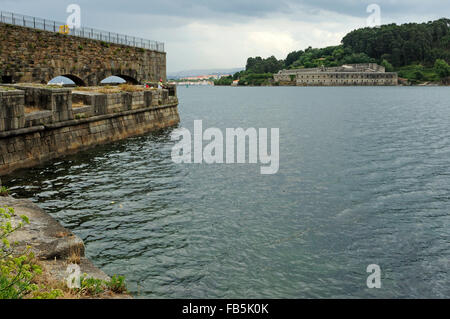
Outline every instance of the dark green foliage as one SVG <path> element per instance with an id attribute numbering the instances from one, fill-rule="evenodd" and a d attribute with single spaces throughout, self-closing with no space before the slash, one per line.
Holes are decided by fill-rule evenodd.
<path id="1" fill-rule="evenodd" d="M 239 79 L 239 85 L 260 85 L 273 84 L 269 75 L 277 72 L 282 69 L 329 67 L 340 66 L 344 64 L 365 63 L 377 63 L 385 67 L 387 72 L 399 71 L 399 76 L 410 80 L 413 84 L 425 81 L 437 81 L 448 78 L 450 74 L 450 68 L 446 61 L 450 61 L 450 19 L 443 19 L 421 24 L 411 23 L 401 25 L 391 24 L 375 28 L 363 28 L 351 32 L 343 38 L 342 45 L 319 48 L 308 47 L 307 49 L 290 52 L 284 60 L 277 60 L 274 56 L 264 59 L 260 57 L 248 58 L 245 71 L 238 72 L 232 76 L 233 80 Z M 223 79 L 220 85 L 228 85 L 232 83 L 232 79 Z"/>
<path id="2" fill-rule="evenodd" d="M 233 76 L 225 76 L 227 77 L 222 77 L 219 79 L 214 81 L 214 85 L 219 86 L 228 86 L 232 84 L 233 80 Z"/>
<path id="3" fill-rule="evenodd" d="M 288 54 L 285 60 L 285 65 L 288 69 L 295 61 L 297 61 L 304 52 L 300 50 L 301 51 L 294 51 Z"/>
<path id="4" fill-rule="evenodd" d="M 425 65 L 433 65 L 436 59 L 450 60 L 450 19 L 442 19 L 426 23 L 410 23 L 401 25 L 391 24 L 375 28 L 364 28 L 353 31 L 346 35 L 342 41 L 344 47 L 349 49 L 354 52 L 366 53 L 369 57 L 379 60 L 386 59 L 395 67 L 399 67 L 416 63 L 421 63 Z"/>
<path id="5" fill-rule="evenodd" d="M 394 69 L 391 63 L 390 63 L 385 59 L 383 59 L 381 63 L 381 66 L 385 67 L 386 72 L 393 72 L 394 70 Z"/>
<path id="6" fill-rule="evenodd" d="M 439 77 L 436 73 L 433 67 L 425 67 L 419 64 L 415 64 L 406 66 L 397 69 L 399 77 L 408 79 L 412 84 L 419 83 L 425 81 L 431 81 L 435 82 L 439 81 Z"/>
<path id="7" fill-rule="evenodd" d="M 438 74 L 440 78 L 445 78 L 450 76 L 450 67 L 447 63 L 447 62 L 441 59 L 437 59 L 435 62 L 434 68 L 436 73 Z"/>
<path id="8" fill-rule="evenodd" d="M 272 73 L 251 73 L 246 71 L 246 72 L 241 73 L 240 79 L 239 81 L 239 85 L 250 85 L 255 86 L 268 85 L 273 77 Z"/>
<path id="9" fill-rule="evenodd" d="M 276 73 L 282 69 L 284 68 L 284 61 L 280 61 L 278 60 L 273 56 L 270 57 L 265 59 L 260 58 L 262 57 L 258 57 L 252 58 L 253 57 L 248 58 L 246 66 L 246 71 L 247 71 L 251 73 L 259 73 L 257 74 L 266 73 Z"/>

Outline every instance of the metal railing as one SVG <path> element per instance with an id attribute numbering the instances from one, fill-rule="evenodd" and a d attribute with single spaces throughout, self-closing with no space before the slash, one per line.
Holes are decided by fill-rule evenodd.
<path id="1" fill-rule="evenodd" d="M 41 30 L 64 34 L 106 42 L 141 48 L 152 50 L 160 52 L 164 52 L 164 43 L 131 36 L 124 35 L 92 28 L 80 27 L 82 28 L 67 29 L 66 23 L 29 16 L 8 12 L 0 11 L 0 22 L 20 26 Z"/>

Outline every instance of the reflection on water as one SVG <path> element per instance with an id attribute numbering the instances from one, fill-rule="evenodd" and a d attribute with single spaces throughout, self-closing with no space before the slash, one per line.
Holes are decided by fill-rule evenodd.
<path id="1" fill-rule="evenodd" d="M 138 297 L 167 298 L 228 298 L 369 297 L 450 297 L 450 224 L 449 201 L 450 110 L 448 106 L 450 91 L 446 88 L 204 88 L 179 89 L 181 125 L 192 130 L 194 119 L 202 119 L 204 128 L 280 127 L 280 172 L 272 176 L 259 175 L 259 165 L 179 165 L 171 162 L 170 129 L 111 144 L 10 175 L 3 180 L 16 196 L 30 197 L 85 241 L 88 256 L 107 273 L 126 275 L 130 289 Z M 382 289 L 369 290 L 366 285 L 366 266 L 375 263 L 382 268 Z"/>

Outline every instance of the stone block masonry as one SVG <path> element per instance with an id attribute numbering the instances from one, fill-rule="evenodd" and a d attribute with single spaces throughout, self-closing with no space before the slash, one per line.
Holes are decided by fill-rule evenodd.
<path id="1" fill-rule="evenodd" d="M 179 122 L 177 97 L 170 94 L 170 90 L 163 90 L 153 89 L 136 92 L 124 92 L 108 94 L 93 92 L 72 91 L 67 89 L 31 88 L 26 85 L 17 85 L 17 87 L 0 88 L 0 174 L 8 174 L 19 168 L 30 167 L 55 158 L 74 153 L 102 144 L 119 140 L 175 125 Z M 40 110 L 29 113 L 24 112 L 25 101 Z M 73 108 L 73 101 L 81 102 L 84 106 Z M 22 90 L 17 88 L 27 88 Z"/>
<path id="2" fill-rule="evenodd" d="M 78 85 L 99 85 L 102 80 L 113 75 L 119 76 L 134 84 L 150 81 L 157 82 L 161 78 L 166 81 L 166 53 L 162 52 L 99 41 L 12 25 L 0 23 L 0 80 L 4 83 L 19 83 L 24 82 L 45 83 L 58 76 L 66 76 L 72 80 Z"/>
<path id="3" fill-rule="evenodd" d="M 24 102 L 24 95 L 22 91 L 14 89 L 8 90 L 0 90 L 0 131 L 12 130 L 16 130 L 25 127 Z"/>

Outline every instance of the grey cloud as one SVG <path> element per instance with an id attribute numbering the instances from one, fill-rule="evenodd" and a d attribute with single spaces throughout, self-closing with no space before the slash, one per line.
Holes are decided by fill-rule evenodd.
<path id="1" fill-rule="evenodd" d="M 380 5 L 382 10 L 382 23 L 421 22 L 450 15 L 450 1 L 444 0 L 274 0 L 116 0 L 0 0 L 0 10 L 10 11 L 64 22 L 67 18 L 66 7 L 72 3 L 80 4 L 82 12 L 82 25 L 166 42 L 168 53 L 168 69 L 173 70 L 212 67 L 229 67 L 242 65 L 249 55 L 261 55 L 261 48 L 265 48 L 264 54 L 273 54 L 273 46 L 262 39 L 253 43 L 254 48 L 243 51 L 247 40 L 242 32 L 258 32 L 272 26 L 278 33 L 292 37 L 299 49 L 310 45 L 315 46 L 338 43 L 342 35 L 354 28 L 365 26 L 366 10 L 368 4 L 376 3 Z M 191 27 L 195 24 L 212 27 L 218 35 L 211 35 L 202 29 Z M 329 40 L 324 44 L 323 34 L 328 34 Z M 304 36 L 309 32 L 319 34 L 318 36 Z M 225 40 L 221 32 L 229 32 Z M 231 59 L 229 54 L 234 48 L 235 53 Z M 254 30 L 248 30 L 250 24 Z M 208 64 L 207 58 L 213 61 Z M 215 48 L 221 48 L 213 53 Z"/>
<path id="2" fill-rule="evenodd" d="M 223 23 L 236 21 L 241 23 L 248 19 L 265 17 L 277 14 L 284 14 L 286 18 L 295 17 L 295 13 L 300 11 L 313 16 L 318 16 L 324 10 L 354 17 L 367 17 L 366 6 L 375 2 L 381 6 L 383 15 L 388 17 L 392 16 L 425 15 L 444 16 L 450 12 L 450 1 L 446 0 L 310 0 L 185 0 L 158 1 L 154 0 L 132 0 L 124 1 L 102 0 L 42 0 L 38 1 L 32 0 L 0 0 L 3 9 L 62 20 L 66 17 L 65 8 L 69 3 L 78 3 L 81 7 L 86 21 L 93 22 L 97 19 L 103 19 L 112 18 L 119 14 L 123 16 L 130 15 L 137 15 L 150 17 L 155 16 L 163 16 L 179 23 L 197 20 L 219 21 Z M 117 20 L 117 24 L 125 24 L 130 22 Z M 132 21 L 133 17 L 128 18 Z"/>

